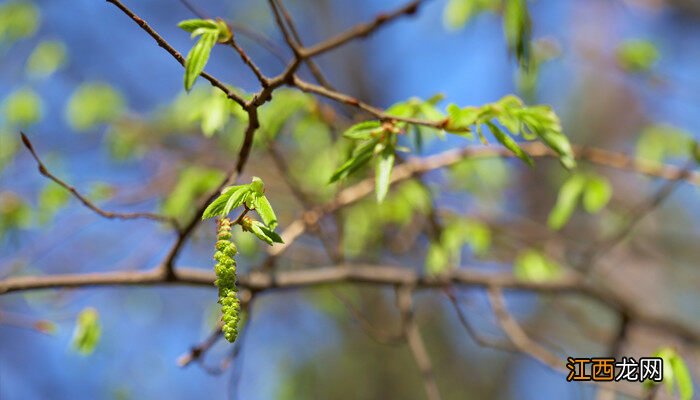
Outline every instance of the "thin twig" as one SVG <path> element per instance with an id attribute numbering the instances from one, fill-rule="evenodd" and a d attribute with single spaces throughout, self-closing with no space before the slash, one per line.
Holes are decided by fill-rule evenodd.
<path id="1" fill-rule="evenodd" d="M 515 319 L 508 311 L 505 305 L 501 289 L 497 286 L 492 286 L 488 288 L 488 297 L 500 326 L 515 347 L 522 353 L 527 354 L 544 364 L 555 370 L 564 371 L 564 363 L 561 359 L 535 341 L 531 339 Z"/>
<path id="2" fill-rule="evenodd" d="M 164 49 L 176 59 L 183 67 L 186 59 L 176 50 L 161 36 L 148 24 L 120 1 L 118 0 L 105 0 L 114 5 L 119 9 L 137 24 L 156 41 L 157 44 Z M 200 75 L 208 81 L 209 81 L 211 85 L 219 89 L 226 94 L 228 98 L 243 106 L 245 105 L 245 100 L 219 80 L 203 71 Z"/>
<path id="3" fill-rule="evenodd" d="M 237 52 L 242 60 L 249 68 L 253 72 L 260 83 L 264 87 L 269 83 L 268 78 L 264 75 L 256 64 L 252 60 L 248 55 L 238 44 L 235 39 L 235 32 L 227 43 Z"/>
<path id="4" fill-rule="evenodd" d="M 443 290 L 450 301 L 457 314 L 459 320 L 461 324 L 467 332 L 470 337 L 479 345 L 485 347 L 495 348 L 506 351 L 518 351 L 511 344 L 484 337 L 477 332 L 475 328 L 471 325 L 463 311 L 455 294 L 453 288 L 449 287 Z"/>
<path id="5" fill-rule="evenodd" d="M 399 333 L 392 333 L 378 328 L 373 325 L 353 303 L 338 290 L 331 289 L 332 293 L 345 307 L 350 313 L 354 320 L 357 321 L 362 329 L 371 339 L 380 344 L 387 345 L 397 345 L 405 343 L 406 338 L 404 334 L 404 328 L 402 327 Z M 403 318 L 400 323 L 403 325 Z"/>
<path id="6" fill-rule="evenodd" d="M 284 19 L 289 30 L 296 43 L 300 46 L 304 45 L 300 35 L 291 15 L 284 5 L 284 3 L 280 0 L 275 2 Z M 304 58 L 304 62 L 308 67 L 311 73 L 318 83 L 327 89 L 334 90 L 334 88 L 327 79 L 312 58 Z"/>
<path id="7" fill-rule="evenodd" d="M 280 29 L 283 35 L 285 41 L 293 52 L 295 56 L 295 58 L 300 59 L 300 45 L 295 40 L 285 23 L 277 2 L 274 0 L 268 0 L 268 2 L 272 11 L 277 25 Z"/>
<path id="8" fill-rule="evenodd" d="M 21 138 L 24 145 L 28 150 L 36 162 L 40 173 L 60 186 L 67 190 L 85 206 L 97 214 L 108 219 L 121 219 L 125 220 L 140 219 L 146 219 L 161 222 L 168 223 L 176 229 L 178 229 L 178 223 L 174 218 L 158 214 L 147 212 L 133 212 L 129 213 L 104 211 L 79 192 L 77 189 L 61 179 L 48 170 L 38 155 L 33 145 L 27 136 L 22 132 L 20 132 Z"/>
<path id="9" fill-rule="evenodd" d="M 396 288 L 396 299 L 397 307 L 401 313 L 403 325 L 403 329 L 407 344 L 418 367 L 422 378 L 428 400 L 440 400 L 441 396 L 436 381 L 433 365 L 418 326 L 415 320 L 415 316 L 412 298 L 414 287 L 409 285 L 403 285 Z"/>
<path id="10" fill-rule="evenodd" d="M 303 288 L 342 283 L 388 286 L 413 285 L 418 289 L 441 289 L 450 284 L 466 287 L 487 287 L 494 286 L 503 289 L 572 295 L 582 295 L 597 301 L 613 310 L 624 310 L 637 324 L 671 333 L 690 343 L 700 343 L 700 331 L 675 320 L 667 315 L 656 315 L 644 307 L 631 304 L 616 294 L 603 291 L 575 276 L 563 276 L 555 281 L 537 282 L 523 281 L 510 274 L 495 274 L 460 268 L 436 277 L 422 276 L 413 270 L 401 267 L 370 265 L 339 265 L 330 267 L 269 273 L 263 272 L 253 272 L 239 276 L 239 287 L 250 290 L 254 293 L 278 289 Z M 215 279 L 213 271 L 199 268 L 178 268 L 173 278 L 167 279 L 158 268 L 144 271 L 136 270 L 96 273 L 85 273 L 11 277 L 0 280 L 0 295 L 25 291 L 43 289 L 78 288 L 113 286 L 192 285 L 212 287 Z"/>
<path id="11" fill-rule="evenodd" d="M 623 242 L 640 222 L 645 217 L 656 209 L 670 197 L 679 186 L 682 181 L 690 178 L 692 173 L 692 168 L 697 163 L 692 159 L 680 171 L 676 179 L 667 181 L 647 200 L 633 209 L 629 214 L 626 224 L 609 238 L 603 241 L 592 244 L 584 255 L 580 265 L 581 270 L 591 273 L 596 269 L 597 262 Z"/>
<path id="12" fill-rule="evenodd" d="M 304 49 L 301 53 L 303 58 L 313 57 L 337 48 L 354 39 L 365 37 L 374 32 L 388 23 L 402 16 L 409 15 L 414 15 L 417 11 L 423 0 L 414 0 L 395 10 L 377 15 L 371 22 L 359 24 L 339 34 L 310 47 Z"/>
<path id="13" fill-rule="evenodd" d="M 700 185 L 700 174 L 693 172 L 685 172 L 680 168 L 673 166 L 639 160 L 623 154 L 591 147 L 573 146 L 574 154 L 577 159 L 612 168 L 635 172 L 672 181 L 683 181 L 696 185 Z M 398 166 L 393 170 L 390 180 L 392 185 L 422 173 L 451 166 L 467 159 L 480 159 L 498 157 L 510 158 L 516 156 L 506 148 L 495 146 L 469 146 L 464 148 L 448 150 L 432 156 L 420 158 L 410 158 L 404 163 Z M 314 208 L 303 213 L 301 217 L 293 222 L 283 231 L 282 236 L 285 243 L 272 247 L 269 253 L 273 256 L 278 256 L 285 251 L 293 242 L 305 232 L 307 226 L 311 226 L 326 214 L 355 203 L 374 191 L 374 178 L 367 178 L 343 190 L 336 196 L 335 200 L 321 207 Z M 521 143 L 521 147 L 533 157 L 556 157 L 555 153 L 540 142 Z"/>

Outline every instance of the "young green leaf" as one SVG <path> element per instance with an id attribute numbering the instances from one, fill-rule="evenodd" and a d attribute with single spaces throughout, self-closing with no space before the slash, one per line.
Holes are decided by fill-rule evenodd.
<path id="1" fill-rule="evenodd" d="M 557 230 L 563 227 L 570 218 L 584 189 L 586 182 L 585 176 L 578 174 L 574 174 L 561 186 L 556 203 L 549 215 L 548 224 L 551 229 Z"/>
<path id="2" fill-rule="evenodd" d="M 69 191 L 53 182 L 49 182 L 40 193 L 38 201 L 38 213 L 40 222 L 44 223 L 50 220 L 56 212 L 68 202 L 71 196 Z"/>
<path id="3" fill-rule="evenodd" d="M 648 125 L 643 129 L 637 142 L 636 157 L 655 162 L 662 162 L 668 158 L 686 158 L 691 156 L 693 136 L 688 132 L 667 124 Z"/>
<path id="4" fill-rule="evenodd" d="M 51 74 L 63 66 L 66 62 L 66 50 L 65 46 L 62 42 L 53 40 L 47 40 L 39 43 L 33 51 L 27 61 L 26 66 L 26 70 L 29 75 L 37 77 L 45 77 Z"/>
<path id="5" fill-rule="evenodd" d="M 527 7 L 526 0 L 505 0 L 503 15 L 504 31 L 507 42 L 511 53 L 515 55 L 520 65 L 526 68 L 529 66 L 530 59 L 531 37 L 531 21 Z"/>
<path id="6" fill-rule="evenodd" d="M 200 29 L 217 30 L 218 28 L 216 21 L 209 19 L 204 20 L 200 19 L 191 19 L 189 20 L 185 20 L 178 23 L 178 27 L 190 33 L 192 33 Z"/>
<path id="7" fill-rule="evenodd" d="M 478 14 L 487 11 L 494 11 L 501 6 L 501 0 L 449 0 L 444 10 L 443 17 L 443 22 L 446 27 L 451 30 L 455 30 L 462 27 Z"/>
<path id="8" fill-rule="evenodd" d="M 373 134 L 381 131 L 381 121 L 365 121 L 359 123 L 352 126 L 343 133 L 343 136 L 349 139 L 362 140 L 366 140 L 371 138 Z"/>
<path id="9" fill-rule="evenodd" d="M 573 169 L 576 165 L 573 151 L 567 137 L 560 132 L 549 130 L 540 132 L 538 134 L 540 138 L 545 144 L 556 152 L 560 156 L 559 160 L 564 167 L 568 169 Z"/>
<path id="10" fill-rule="evenodd" d="M 693 398 L 694 389 L 691 374 L 684 360 L 680 355 L 676 354 L 675 357 L 671 358 L 671 368 L 674 372 L 678 388 L 678 392 L 681 400 L 689 400 Z"/>
<path id="11" fill-rule="evenodd" d="M 449 132 L 457 132 L 469 129 L 469 127 L 477 122 L 479 115 L 479 109 L 472 107 L 459 108 L 456 104 L 449 104 L 447 107 L 449 122 L 445 128 Z"/>
<path id="12" fill-rule="evenodd" d="M 42 116 L 42 101 L 40 96 L 34 90 L 27 88 L 23 88 L 11 93 L 2 103 L 3 113 L 6 121 L 10 124 L 25 127 L 39 121 Z"/>
<path id="13" fill-rule="evenodd" d="M 258 196 L 253 203 L 254 208 L 263 221 L 270 229 L 274 230 L 277 225 L 277 218 L 268 200 L 265 196 Z"/>
<path id="14" fill-rule="evenodd" d="M 588 176 L 583 194 L 583 205 L 585 210 L 590 213 L 596 213 L 602 209 L 609 201 L 612 195 L 612 188 L 608 180 L 600 176 Z"/>
<path id="15" fill-rule="evenodd" d="M 437 275 L 441 273 L 446 272 L 450 266 L 449 259 L 449 254 L 439 243 L 431 242 L 428 248 L 426 256 L 425 264 L 426 272 L 430 275 Z"/>
<path id="16" fill-rule="evenodd" d="M 374 138 L 359 145 L 357 149 L 354 151 L 352 156 L 340 167 L 334 172 L 329 181 L 330 184 L 346 177 L 363 166 L 367 164 L 374 154 L 375 148 L 379 141 L 379 138 Z"/>
<path id="17" fill-rule="evenodd" d="M 528 250 L 519 254 L 514 264 L 514 274 L 519 280 L 539 282 L 555 279 L 561 274 L 561 267 L 540 252 L 535 250 Z"/>
<path id="18" fill-rule="evenodd" d="M 250 226 L 250 230 L 260 239 L 271 245 L 274 243 L 283 243 L 282 238 L 275 232 L 265 225 L 259 221 L 252 221 Z"/>
<path id="19" fill-rule="evenodd" d="M 660 357 L 663 361 L 663 381 L 669 395 L 673 393 L 674 383 L 678 390 L 679 400 L 689 400 L 693 398 L 694 389 L 691 375 L 686 363 L 677 351 L 670 347 L 664 347 L 654 352 L 653 357 Z M 655 385 L 654 382 L 649 381 L 647 387 Z"/>
<path id="20" fill-rule="evenodd" d="M 232 191 L 230 196 L 222 212 L 222 216 L 226 216 L 234 209 L 238 207 L 244 203 L 246 199 L 250 194 L 250 189 L 249 185 L 241 185 L 240 187 Z"/>
<path id="21" fill-rule="evenodd" d="M 72 342 L 73 348 L 82 355 L 90 355 L 94 351 L 96 346 L 99 341 L 101 334 L 101 329 L 98 312 L 93 308 L 86 308 L 80 312 L 77 319 Z"/>
<path id="22" fill-rule="evenodd" d="M 645 40 L 628 40 L 621 44 L 617 50 L 617 61 L 620 67 L 625 71 L 631 73 L 644 73 L 650 71 L 659 57 L 659 51 L 653 43 Z"/>
<path id="23" fill-rule="evenodd" d="M 387 147 L 381 154 L 377 161 L 375 186 L 377 202 L 381 203 L 385 198 L 389 188 L 392 168 L 395 160 L 395 155 L 391 147 Z"/>
<path id="24" fill-rule="evenodd" d="M 82 84 L 74 91 L 69 100 L 65 110 L 66 116 L 71 127 L 77 131 L 85 131 L 90 129 L 99 124 L 112 122 L 119 117 L 126 107 L 126 101 L 120 92 L 109 84 L 101 82 L 88 82 Z"/>
<path id="25" fill-rule="evenodd" d="M 216 43 L 218 38 L 218 31 L 214 30 L 207 30 L 202 33 L 200 38 L 196 44 L 191 49 L 186 58 L 185 64 L 184 87 L 188 92 L 192 87 L 196 79 L 202 72 L 209 58 L 212 49 Z"/>
<path id="26" fill-rule="evenodd" d="M 192 205 L 198 198 L 214 189 L 223 178 L 223 173 L 217 170 L 194 166 L 190 166 L 185 168 L 180 172 L 177 183 L 170 193 L 165 198 L 161 207 L 164 214 L 182 220 L 188 219 L 195 210 Z"/>
<path id="27" fill-rule="evenodd" d="M 257 195 L 261 196 L 264 195 L 264 183 L 261 178 L 257 177 L 253 177 L 250 186 L 250 190 Z"/>
<path id="28" fill-rule="evenodd" d="M 0 43 L 4 46 L 12 45 L 16 40 L 29 37 L 35 34 L 40 22 L 40 13 L 38 7 L 33 2 L 23 1 L 7 1 L 0 4 Z"/>
<path id="29" fill-rule="evenodd" d="M 507 135 L 499 128 L 495 125 L 493 123 L 487 122 L 487 125 L 494 136 L 498 141 L 511 151 L 519 158 L 532 167 L 534 164 L 532 158 L 511 138 Z"/>
<path id="30" fill-rule="evenodd" d="M 681 400 L 691 400 L 693 397 L 694 389 L 691 374 L 685 362 L 681 356 L 675 353 L 675 357 L 671 357 L 671 368 L 674 374 L 678 389 L 678 393 Z"/>
<path id="31" fill-rule="evenodd" d="M 203 213 L 202 220 L 211 218 L 223 215 L 223 211 L 228 201 L 232 194 L 232 191 L 225 191 L 211 203 L 207 207 Z"/>

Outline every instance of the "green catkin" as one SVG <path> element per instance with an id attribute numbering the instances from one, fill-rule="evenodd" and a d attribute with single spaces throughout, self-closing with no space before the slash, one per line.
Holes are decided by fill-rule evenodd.
<path id="1" fill-rule="evenodd" d="M 238 251 L 235 246 L 231 241 L 231 221 L 227 218 L 223 218 L 218 223 L 216 250 L 214 257 L 216 261 L 215 272 L 217 278 L 215 282 L 219 292 L 219 300 L 222 310 L 222 319 L 223 325 L 222 330 L 225 338 L 230 342 L 234 342 L 238 335 L 238 328 L 240 309 L 240 303 L 236 295 L 237 290 L 236 283 L 236 263 L 234 257 Z"/>

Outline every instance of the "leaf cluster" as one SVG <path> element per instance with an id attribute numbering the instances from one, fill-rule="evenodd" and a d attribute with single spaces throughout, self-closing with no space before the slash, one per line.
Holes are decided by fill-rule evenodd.
<path id="1" fill-rule="evenodd" d="M 605 177 L 591 173 L 574 173 L 564 182 L 559 191 L 556 203 L 549 215 L 548 220 L 549 227 L 556 230 L 561 229 L 569 220 L 580 201 L 587 212 L 593 214 L 598 212 L 606 206 L 612 196 L 612 187 L 609 182 Z"/>
<path id="2" fill-rule="evenodd" d="M 233 210 L 241 206 L 245 206 L 246 211 L 253 210 L 259 215 L 263 222 L 254 221 L 246 217 L 240 219 L 240 223 L 244 230 L 251 232 L 260 239 L 271 245 L 274 243 L 283 243 L 282 239 L 274 230 L 278 223 L 275 213 L 268 199 L 264 194 L 264 183 L 259 177 L 253 177 L 252 182 L 248 184 L 230 186 L 223 189 L 221 193 L 205 210 L 201 219 L 207 219 L 215 217 L 226 217 Z"/>
<path id="3" fill-rule="evenodd" d="M 199 39 L 187 55 L 185 63 L 184 86 L 187 91 L 191 89 L 196 79 L 202 72 L 208 61 L 212 49 L 218 41 L 222 43 L 228 41 L 232 38 L 232 33 L 226 24 L 221 20 L 216 21 L 209 19 L 191 19 L 180 22 L 178 25 L 181 29 L 191 33 L 192 38 L 199 36 Z"/>

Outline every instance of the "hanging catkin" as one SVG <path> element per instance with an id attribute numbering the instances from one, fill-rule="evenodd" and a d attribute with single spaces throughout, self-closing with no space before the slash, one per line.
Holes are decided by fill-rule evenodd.
<path id="1" fill-rule="evenodd" d="M 240 303 L 236 295 L 237 290 L 236 283 L 236 263 L 234 257 L 238 251 L 235 246 L 231 241 L 231 221 L 227 218 L 222 218 L 218 224 L 216 251 L 213 258 L 216 260 L 215 273 L 217 278 L 215 282 L 219 292 L 219 300 L 222 310 L 222 319 L 223 325 L 222 330 L 226 339 L 230 342 L 234 342 L 238 335 L 238 328 L 240 308 Z"/>

